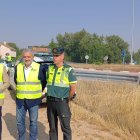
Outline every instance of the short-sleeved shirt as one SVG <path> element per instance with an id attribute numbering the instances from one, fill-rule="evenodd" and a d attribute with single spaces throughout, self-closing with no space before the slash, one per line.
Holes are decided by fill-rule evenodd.
<path id="1" fill-rule="evenodd" d="M 77 83 L 77 79 L 74 71 L 70 66 L 64 63 L 62 67 L 58 68 L 54 65 L 54 67 L 55 71 L 53 77 L 54 75 L 53 80 L 54 78 L 52 85 L 47 85 L 47 96 L 50 96 L 58 98 L 68 98 L 69 96 L 70 89 L 70 85 L 73 84 Z M 55 85 L 54 82 L 55 84 L 55 79 L 57 75 L 61 75 L 62 71 L 67 67 L 67 68 L 69 67 L 71 68 L 70 72 L 68 74 L 69 87 L 60 87 Z M 48 71 L 47 74 L 47 80 L 49 77 L 49 73 Z M 49 69 L 47 70 L 49 71 Z"/>

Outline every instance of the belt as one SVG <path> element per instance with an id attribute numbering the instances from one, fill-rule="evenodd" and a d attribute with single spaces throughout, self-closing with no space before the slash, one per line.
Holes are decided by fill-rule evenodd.
<path id="1" fill-rule="evenodd" d="M 70 100 L 67 98 L 58 98 L 50 96 L 47 96 L 47 100 L 49 101 L 58 102 L 68 102 Z"/>

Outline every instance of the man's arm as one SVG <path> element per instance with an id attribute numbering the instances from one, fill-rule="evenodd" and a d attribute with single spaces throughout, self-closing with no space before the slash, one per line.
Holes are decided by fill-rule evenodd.
<path id="1" fill-rule="evenodd" d="M 70 98 L 73 98 L 75 96 L 76 92 L 76 82 L 75 84 L 71 84 L 70 87 Z"/>
<path id="2" fill-rule="evenodd" d="M 42 86 L 42 92 L 46 86 L 46 70 L 47 68 L 42 65 L 40 65 L 39 76 L 38 77 L 41 82 Z"/>
<path id="3" fill-rule="evenodd" d="M 69 95 L 70 93 L 69 98 L 71 99 L 75 98 L 76 94 L 76 88 L 77 82 L 77 78 L 76 78 L 74 70 L 72 69 L 69 74 L 69 81 L 70 87 L 70 91 Z"/>
<path id="4" fill-rule="evenodd" d="M 5 65 L 3 68 L 3 78 L 2 76 L 3 80 L 3 84 L 1 85 L 0 86 L 0 92 L 2 92 L 10 86 L 10 82 L 9 77 L 6 70 Z"/>
<path id="5" fill-rule="evenodd" d="M 14 79 L 15 85 L 17 82 L 16 83 L 17 74 L 17 67 L 16 65 L 14 72 Z"/>

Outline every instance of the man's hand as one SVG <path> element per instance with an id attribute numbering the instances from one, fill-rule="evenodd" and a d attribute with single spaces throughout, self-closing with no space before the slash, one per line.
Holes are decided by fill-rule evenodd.
<path id="1" fill-rule="evenodd" d="M 76 83 L 72 83 L 74 84 L 70 84 L 70 86 L 69 99 L 70 101 L 75 99 L 76 97 Z"/>
<path id="2" fill-rule="evenodd" d="M 47 89 L 47 87 L 45 87 L 42 93 L 42 98 L 46 97 Z"/>
<path id="3" fill-rule="evenodd" d="M 76 97 L 76 91 L 70 98 L 69 100 L 71 101 L 75 99 Z"/>
<path id="4" fill-rule="evenodd" d="M 44 92 L 42 92 L 42 98 L 46 97 L 46 93 Z"/>

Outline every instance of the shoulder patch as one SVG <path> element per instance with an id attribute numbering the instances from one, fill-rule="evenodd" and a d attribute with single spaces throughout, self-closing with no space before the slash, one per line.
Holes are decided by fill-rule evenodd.
<path id="1" fill-rule="evenodd" d="M 72 68 L 73 72 L 72 70 L 72 75 L 75 76 L 76 74 L 76 73 Z"/>
<path id="2" fill-rule="evenodd" d="M 72 67 L 71 66 L 65 63 L 64 62 L 64 67 L 68 68 Z"/>

